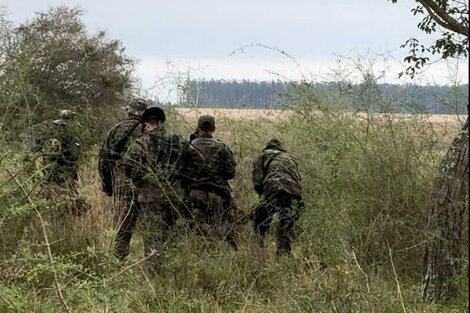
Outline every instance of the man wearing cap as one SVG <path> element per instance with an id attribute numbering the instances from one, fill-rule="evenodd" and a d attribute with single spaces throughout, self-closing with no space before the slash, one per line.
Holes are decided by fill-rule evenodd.
<path id="1" fill-rule="evenodd" d="M 167 134 L 164 127 L 165 119 L 164 111 L 156 106 L 146 110 L 142 116 L 144 135 L 133 142 L 124 156 L 120 167 L 127 178 L 132 182 L 140 211 L 135 218 L 140 215 L 144 230 L 143 238 L 144 242 L 144 251 L 149 263 L 151 272 L 159 270 L 167 248 L 171 243 L 172 235 L 172 227 L 181 213 L 182 195 L 178 187 L 177 175 L 181 167 L 187 145 L 180 136 Z M 135 219 L 129 234 L 129 240 L 136 221 Z"/>
<path id="2" fill-rule="evenodd" d="M 253 164 L 253 172 L 252 179 L 255 191 L 262 197 L 262 201 L 254 212 L 253 218 L 255 231 L 260 237 L 260 244 L 264 247 L 264 240 L 269 230 L 270 224 L 276 211 L 279 215 L 279 223 L 277 231 L 277 255 L 283 255 L 290 254 L 291 250 L 291 238 L 293 234 L 293 227 L 298 218 L 303 205 L 301 183 L 301 179 L 296 160 L 289 154 L 286 151 L 279 140 L 275 139 L 271 139 Z"/>
<path id="3" fill-rule="evenodd" d="M 235 177 L 236 166 L 231 149 L 221 141 L 212 137 L 215 130 L 215 120 L 213 116 L 203 115 L 198 120 L 197 136 L 191 141 L 191 145 L 188 148 L 182 172 L 189 177 L 189 198 L 191 206 L 194 210 L 195 219 L 201 226 L 208 226 L 208 230 L 215 233 L 220 239 L 226 239 L 236 249 L 236 235 L 234 231 L 231 218 L 233 206 L 230 187 L 228 181 Z M 205 227 L 200 227 L 203 231 Z"/>

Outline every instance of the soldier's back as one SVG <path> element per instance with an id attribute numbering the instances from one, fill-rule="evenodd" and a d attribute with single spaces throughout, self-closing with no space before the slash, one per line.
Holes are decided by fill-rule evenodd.
<path id="1" fill-rule="evenodd" d="M 130 117 L 116 124 L 108 133 L 101 147 L 99 154 L 99 162 L 98 167 L 102 183 L 103 190 L 110 196 L 113 192 L 115 193 L 126 194 L 131 192 L 131 187 L 129 183 L 119 171 L 119 164 L 123 156 L 129 147 L 131 143 L 141 136 L 142 132 L 140 127 L 141 123 L 139 118 Z"/>
<path id="2" fill-rule="evenodd" d="M 226 147 L 224 143 L 213 138 L 197 138 L 191 143 L 197 150 L 194 154 L 195 158 L 193 166 L 199 167 L 200 175 L 206 174 L 207 175 L 218 176 L 223 169 L 223 161 Z M 204 173 L 205 169 L 209 172 Z"/>
<path id="3" fill-rule="evenodd" d="M 279 191 L 284 191 L 292 195 L 301 196 L 302 191 L 301 184 L 301 178 L 298 169 L 297 160 L 286 152 L 276 150 L 268 149 L 263 151 L 265 176 L 264 179 L 264 194 L 273 194 Z"/>

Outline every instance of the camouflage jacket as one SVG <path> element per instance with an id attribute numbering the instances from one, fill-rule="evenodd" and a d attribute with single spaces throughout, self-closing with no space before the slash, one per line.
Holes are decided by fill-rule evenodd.
<path id="1" fill-rule="evenodd" d="M 34 140 L 32 150 L 34 154 L 40 157 L 43 162 L 42 166 L 46 181 L 57 183 L 62 183 L 70 179 L 78 180 L 78 168 L 81 152 L 81 148 L 78 137 L 77 137 L 70 122 L 65 120 L 56 120 L 43 122 L 37 125 L 33 131 Z"/>
<path id="2" fill-rule="evenodd" d="M 209 136 L 203 136 L 193 140 L 189 146 L 185 158 L 185 163 L 183 169 L 184 176 L 188 178 L 189 189 L 194 188 L 198 188 L 211 190 L 224 196 L 231 191 L 227 181 L 235 177 L 236 167 L 236 163 L 233 157 L 233 154 L 229 147 L 225 145 L 222 141 L 213 138 Z"/>
<path id="3" fill-rule="evenodd" d="M 104 190 L 110 196 L 115 188 L 113 185 L 117 162 L 121 160 L 124 154 L 127 150 L 131 142 L 138 138 L 142 135 L 140 118 L 136 117 L 130 117 L 125 120 L 115 125 L 108 133 L 106 138 L 103 142 L 99 152 L 99 162 L 98 167 L 102 183 L 103 192 Z"/>
<path id="4" fill-rule="evenodd" d="M 295 196 L 301 196 L 302 192 L 301 185 L 301 177 L 298 171 L 298 166 L 296 160 L 281 148 L 265 148 L 261 154 L 256 160 L 253 165 L 253 170 L 252 179 L 254 187 L 257 193 L 266 197 L 273 195 L 278 192 L 282 191 Z"/>
<path id="5" fill-rule="evenodd" d="M 144 135 L 132 142 L 119 165 L 118 165 L 126 177 L 130 179 L 135 186 L 151 185 L 160 187 L 173 184 L 182 165 L 183 161 L 183 157 L 187 148 L 187 144 L 180 136 L 167 134 L 163 128 L 158 128 L 148 134 Z"/>

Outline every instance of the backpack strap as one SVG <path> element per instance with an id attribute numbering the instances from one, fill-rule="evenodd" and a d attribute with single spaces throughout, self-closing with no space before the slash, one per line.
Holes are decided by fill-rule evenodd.
<path id="1" fill-rule="evenodd" d="M 117 149 L 116 149 L 118 153 L 122 153 L 125 145 L 128 142 L 129 138 L 135 130 L 141 123 L 139 121 L 138 123 L 128 130 L 129 131 L 124 134 L 126 135 L 122 137 L 116 145 Z"/>

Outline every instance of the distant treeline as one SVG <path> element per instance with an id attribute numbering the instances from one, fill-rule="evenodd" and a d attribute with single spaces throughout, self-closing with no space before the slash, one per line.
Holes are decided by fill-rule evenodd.
<path id="1" fill-rule="evenodd" d="M 465 113 L 468 100 L 468 84 L 456 86 L 423 85 L 408 84 L 404 85 L 392 84 L 379 84 L 372 78 L 366 79 L 362 83 L 354 84 L 343 82 L 328 82 L 314 83 L 300 82 L 232 80 L 193 80 L 186 82 L 185 92 L 180 94 L 178 101 L 180 105 L 196 105 L 200 107 L 241 108 L 255 108 L 266 109 L 281 108 L 287 104 L 285 99 L 289 94 L 296 93 L 300 96 L 304 93 L 321 97 L 333 105 L 337 105 L 349 110 L 367 110 L 377 112 L 419 112 L 448 114 Z M 289 100 L 289 105 L 296 104 Z"/>

